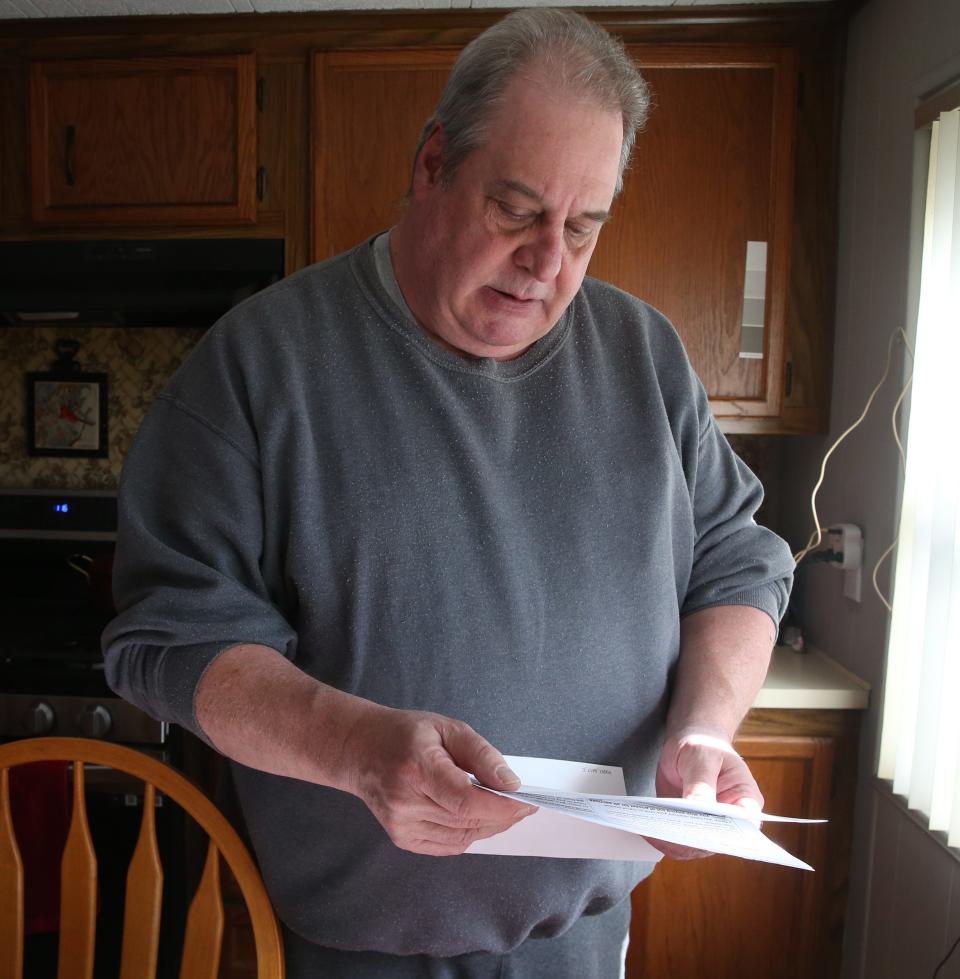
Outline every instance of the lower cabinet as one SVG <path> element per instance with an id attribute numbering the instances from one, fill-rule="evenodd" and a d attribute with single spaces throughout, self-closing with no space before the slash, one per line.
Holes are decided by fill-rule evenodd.
<path id="1" fill-rule="evenodd" d="M 628 979 L 826 979 L 839 975 L 848 874 L 856 762 L 857 713 L 844 711 L 754 710 L 743 724 L 736 746 L 750 766 L 765 797 L 765 809 L 776 814 L 827 819 L 827 824 L 766 824 L 765 834 L 816 869 L 811 872 L 723 856 L 685 862 L 663 860 L 651 877 L 636 888 L 632 896 L 633 913 L 626 974 Z"/>

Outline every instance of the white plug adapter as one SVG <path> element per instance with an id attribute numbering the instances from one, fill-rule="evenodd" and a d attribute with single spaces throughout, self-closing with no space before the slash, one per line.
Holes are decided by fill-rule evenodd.
<path id="1" fill-rule="evenodd" d="M 844 589 L 845 596 L 856 602 L 861 602 L 861 582 L 863 539 L 859 526 L 847 523 L 831 524 L 828 529 L 828 546 L 835 556 L 832 566 L 845 572 Z"/>

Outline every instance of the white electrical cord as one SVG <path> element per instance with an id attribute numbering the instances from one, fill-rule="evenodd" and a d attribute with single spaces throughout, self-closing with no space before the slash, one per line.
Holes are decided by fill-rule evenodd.
<path id="1" fill-rule="evenodd" d="M 898 451 L 900 462 L 901 472 L 905 474 L 905 451 L 899 433 L 897 425 L 897 414 L 912 382 L 912 370 L 894 406 L 891 417 L 891 427 Z M 882 594 L 877 579 L 879 569 L 883 562 L 893 551 L 896 546 L 899 534 L 896 533 L 892 542 L 879 558 L 875 564 L 871 578 L 875 592 L 889 612 L 893 611 L 891 602 Z M 904 344 L 913 359 L 913 352 L 904 335 Z"/>
<path id="2" fill-rule="evenodd" d="M 872 390 L 860 415 L 834 442 L 825 454 L 821 464 L 819 478 L 813 489 L 811 496 L 811 509 L 815 529 L 808 541 L 806 547 L 794 554 L 794 559 L 797 564 L 809 553 L 821 544 L 824 532 L 827 528 L 821 527 L 816 505 L 816 497 L 824 480 L 827 461 L 836 449 L 864 420 L 877 394 L 887 378 L 890 370 L 894 342 L 899 336 L 913 361 L 913 351 L 906 334 L 901 326 L 894 330 L 889 339 L 885 369 L 880 379 Z M 897 445 L 902 467 L 905 467 L 905 457 L 902 443 L 898 432 L 896 416 L 912 380 L 912 365 L 910 374 L 894 406 L 891 418 L 894 438 Z M 894 541 L 881 556 L 874 568 L 872 578 L 875 590 L 888 610 L 892 610 L 890 603 L 881 593 L 876 578 L 880 565 L 893 550 L 896 543 L 896 536 Z"/>

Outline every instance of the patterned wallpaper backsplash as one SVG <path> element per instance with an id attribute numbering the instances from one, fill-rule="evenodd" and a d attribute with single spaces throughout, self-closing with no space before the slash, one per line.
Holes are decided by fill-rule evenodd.
<path id="1" fill-rule="evenodd" d="M 49 327 L 35 328 L 0 328 L 0 488 L 115 489 L 124 457 L 150 403 L 205 331 L 199 328 L 153 328 Z M 108 373 L 108 458 L 65 458 L 28 455 L 26 420 L 26 372 L 49 370 L 56 356 L 55 341 L 68 338 L 80 342 L 77 360 L 82 370 Z"/>

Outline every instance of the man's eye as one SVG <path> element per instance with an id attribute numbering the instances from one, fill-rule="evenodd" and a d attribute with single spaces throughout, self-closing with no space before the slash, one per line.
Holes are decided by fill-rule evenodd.
<path id="1" fill-rule="evenodd" d="M 529 211 L 514 207 L 502 201 L 498 201 L 497 205 L 502 214 L 511 220 L 516 221 L 526 221 L 530 219 L 531 215 Z"/>
<path id="2" fill-rule="evenodd" d="M 591 227 L 571 225 L 567 225 L 567 233 L 575 240 L 580 241 L 589 238 L 593 230 Z"/>

